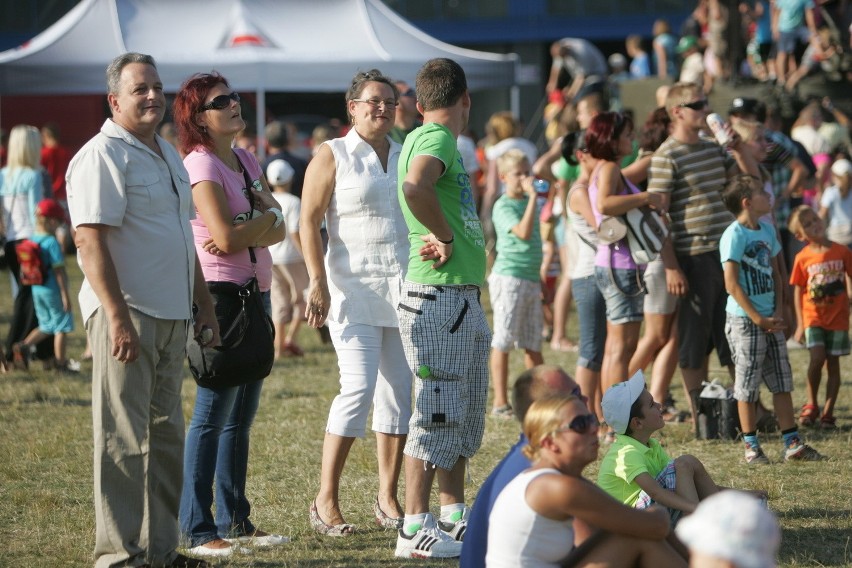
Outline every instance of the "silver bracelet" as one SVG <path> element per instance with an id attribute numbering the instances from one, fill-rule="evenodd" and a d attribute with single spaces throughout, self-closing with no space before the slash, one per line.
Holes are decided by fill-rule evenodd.
<path id="1" fill-rule="evenodd" d="M 276 219 L 274 223 L 272 228 L 277 228 L 283 223 L 284 219 L 283 214 L 281 210 L 277 208 L 269 208 L 266 212 L 271 212 L 275 215 Z"/>

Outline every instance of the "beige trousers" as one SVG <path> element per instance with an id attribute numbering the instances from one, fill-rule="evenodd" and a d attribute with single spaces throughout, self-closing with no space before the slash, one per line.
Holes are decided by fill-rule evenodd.
<path id="1" fill-rule="evenodd" d="M 149 564 L 153 566 L 167 565 L 174 559 L 179 536 L 177 520 L 182 482 L 184 427 L 181 396 L 187 327 L 186 320 L 159 320 L 132 309 L 130 318 L 140 337 L 140 357 L 131 364 L 120 363 L 112 356 L 108 321 L 103 309 L 98 309 L 86 324 L 93 356 L 92 398 L 94 445 L 94 497 L 96 524 L 95 568 Z"/>

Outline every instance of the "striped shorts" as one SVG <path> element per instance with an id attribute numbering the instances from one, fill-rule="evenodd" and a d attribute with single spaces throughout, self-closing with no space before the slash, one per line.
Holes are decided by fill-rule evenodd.
<path id="1" fill-rule="evenodd" d="M 460 457 L 472 457 L 480 447 L 484 431 L 488 385 L 488 362 L 491 333 L 479 299 L 479 288 L 475 286 L 434 286 L 405 282 L 397 312 L 400 332 L 407 361 L 414 375 L 414 407 L 404 453 L 447 470 L 452 469 Z"/>
<path id="2" fill-rule="evenodd" d="M 726 318 L 725 332 L 735 367 L 735 376 L 734 397 L 737 401 L 748 402 L 757 402 L 761 380 L 765 383 L 770 392 L 774 394 L 793 391 L 793 379 L 784 335 L 781 331 L 767 332 L 752 322 L 750 318 L 735 316 L 729 313 Z"/>

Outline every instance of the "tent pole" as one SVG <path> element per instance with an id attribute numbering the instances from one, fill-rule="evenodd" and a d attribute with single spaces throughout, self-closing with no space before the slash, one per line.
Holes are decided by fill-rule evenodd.
<path id="1" fill-rule="evenodd" d="M 256 126 L 257 156 L 261 162 L 266 155 L 265 122 L 265 88 L 259 87 L 256 92 Z"/>
<path id="2" fill-rule="evenodd" d="M 515 84 L 510 89 L 510 110 L 513 116 L 520 117 L 520 90 L 519 86 Z"/>

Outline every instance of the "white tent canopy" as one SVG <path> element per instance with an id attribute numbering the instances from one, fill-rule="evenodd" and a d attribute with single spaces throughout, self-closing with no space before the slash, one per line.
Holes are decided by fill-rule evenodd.
<path id="1" fill-rule="evenodd" d="M 225 75 L 235 90 L 265 92 L 343 92 L 356 71 L 378 68 L 386 75 L 411 81 L 421 64 L 432 57 L 450 57 L 464 67 L 471 90 L 514 85 L 517 57 L 464 49 L 441 42 L 414 27 L 378 0 L 84 0 L 54 25 L 21 47 L 0 53 L 0 95 L 27 94 L 93 94 L 105 92 L 104 69 L 111 59 L 122 52 L 133 51 L 154 55 L 166 90 L 173 93 L 191 73 L 215 69 Z"/>

